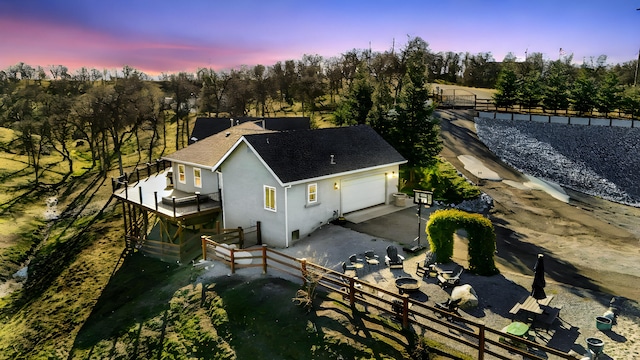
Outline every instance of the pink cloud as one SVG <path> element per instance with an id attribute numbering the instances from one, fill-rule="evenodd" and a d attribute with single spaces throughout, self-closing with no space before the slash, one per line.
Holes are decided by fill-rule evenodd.
<path id="1" fill-rule="evenodd" d="M 154 76 L 163 72 L 194 71 L 200 67 L 210 67 L 216 70 L 234 68 L 242 64 L 250 64 L 262 63 L 269 66 L 273 63 L 264 61 L 279 57 L 276 54 L 254 50 L 256 46 L 245 44 L 230 46 L 226 44 L 197 45 L 177 42 L 170 39 L 141 39 L 134 36 L 125 39 L 121 39 L 91 30 L 56 23 L 26 22 L 0 18 L 0 33 L 4 34 L 0 47 L 0 51 L 3 55 L 0 61 L 0 70 L 20 62 L 35 66 L 64 65 L 72 72 L 81 67 L 104 69 L 120 69 L 125 65 L 131 66 L 148 74 Z"/>

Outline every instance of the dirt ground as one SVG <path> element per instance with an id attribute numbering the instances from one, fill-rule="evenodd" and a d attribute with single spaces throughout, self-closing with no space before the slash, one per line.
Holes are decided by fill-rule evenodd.
<path id="1" fill-rule="evenodd" d="M 545 253 L 545 268 L 548 277 L 557 282 L 619 296 L 638 301 L 640 297 L 640 287 L 634 284 L 640 284 L 640 245 L 640 209 L 611 202 L 567 190 L 570 197 L 569 203 L 558 201 L 543 191 L 518 189 L 504 182 L 482 180 L 467 172 L 458 158 L 459 155 L 471 155 L 482 161 L 486 167 L 496 172 L 505 180 L 526 181 L 522 175 L 498 159 L 477 138 L 473 122 L 466 111 L 440 111 L 443 142 L 444 147 L 441 155 L 472 181 L 476 182 L 482 190 L 494 199 L 494 207 L 490 214 L 497 233 L 497 262 L 501 270 L 529 275 L 537 253 Z"/>

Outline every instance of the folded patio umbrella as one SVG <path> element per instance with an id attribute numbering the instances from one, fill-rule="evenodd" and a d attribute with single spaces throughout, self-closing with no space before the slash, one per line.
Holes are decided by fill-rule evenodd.
<path id="1" fill-rule="evenodd" d="M 546 295 L 544 289 L 546 285 L 545 277 L 544 272 L 544 254 L 538 254 L 537 260 L 534 266 L 534 278 L 532 288 L 531 296 L 536 299 L 539 300 L 546 298 Z"/>

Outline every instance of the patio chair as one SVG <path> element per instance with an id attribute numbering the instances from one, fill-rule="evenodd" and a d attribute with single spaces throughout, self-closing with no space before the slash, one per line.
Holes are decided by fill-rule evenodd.
<path id="1" fill-rule="evenodd" d="M 389 245 L 386 250 L 387 254 L 385 257 L 385 263 L 391 268 L 403 268 L 403 265 L 404 257 L 398 254 L 398 251 L 396 247 Z"/>
<path id="2" fill-rule="evenodd" d="M 375 254 L 373 250 L 369 250 L 365 252 L 365 261 L 370 268 L 372 265 L 377 266 L 379 266 L 379 259 L 378 255 Z"/>
<path id="3" fill-rule="evenodd" d="M 357 270 L 354 264 L 347 264 L 346 262 L 342 262 L 342 266 L 341 266 L 343 270 L 343 274 L 351 276 L 357 276 Z"/>
<path id="4" fill-rule="evenodd" d="M 349 258 L 350 263 L 353 265 L 358 263 L 362 263 L 364 261 L 360 258 L 358 258 L 356 254 L 352 254 Z"/>
<path id="5" fill-rule="evenodd" d="M 447 318 L 451 322 L 452 318 L 450 314 L 454 314 L 460 317 L 460 313 L 458 312 L 459 306 L 460 301 L 461 303 L 461 299 L 452 300 L 450 297 L 447 301 L 441 303 L 437 303 L 436 302 L 435 307 L 441 310 L 445 311 L 449 314 L 439 314 L 437 315 L 443 316 Z"/>
<path id="6" fill-rule="evenodd" d="M 457 270 L 450 272 L 443 272 L 438 274 L 437 277 L 438 284 L 443 288 L 458 285 L 460 282 L 460 277 L 464 269 L 462 266 L 458 266 Z"/>

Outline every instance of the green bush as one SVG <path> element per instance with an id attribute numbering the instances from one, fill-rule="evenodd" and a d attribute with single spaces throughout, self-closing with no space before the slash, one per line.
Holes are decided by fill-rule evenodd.
<path id="1" fill-rule="evenodd" d="M 457 204 L 463 201 L 477 198 L 481 193 L 479 188 L 460 175 L 451 164 L 439 158 L 438 161 L 433 167 L 416 169 L 415 174 L 415 178 L 412 182 L 409 175 L 410 169 L 401 169 L 401 180 L 406 180 L 405 189 L 407 191 L 414 189 L 433 191 L 435 199 L 443 201 L 447 203 L 453 203 Z"/>
<path id="2" fill-rule="evenodd" d="M 494 263 L 494 255 L 496 247 L 496 237 L 493 226 L 490 220 L 479 214 L 473 214 L 455 209 L 445 209 L 443 210 L 438 210 L 432 213 L 427 224 L 426 230 L 429 240 L 431 251 L 436 254 L 436 261 L 441 262 L 450 262 L 453 254 L 453 235 L 456 230 L 461 228 L 467 231 L 469 243 L 469 271 L 481 275 L 492 275 L 499 272 Z"/>

